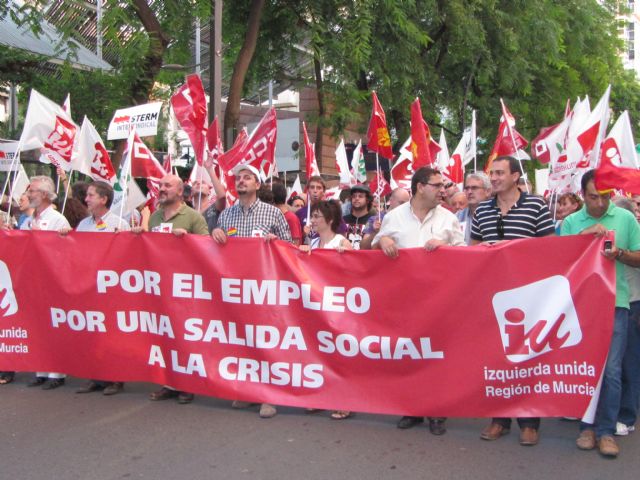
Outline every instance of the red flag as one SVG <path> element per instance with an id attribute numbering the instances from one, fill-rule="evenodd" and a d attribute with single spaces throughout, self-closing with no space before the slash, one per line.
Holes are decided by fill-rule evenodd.
<path id="1" fill-rule="evenodd" d="M 524 149 L 528 144 L 527 140 L 513 128 L 515 125 L 515 119 L 508 110 L 505 104 L 501 100 L 502 108 L 502 115 L 498 133 L 493 147 L 485 168 L 486 174 L 490 171 L 493 160 L 499 156 L 508 155 L 514 155 L 518 151 Z"/>
<path id="2" fill-rule="evenodd" d="M 391 194 L 392 190 L 390 184 L 386 180 L 381 172 L 377 170 L 376 176 L 372 180 L 370 184 L 370 189 L 374 196 L 380 198 L 384 197 Z"/>
<path id="3" fill-rule="evenodd" d="M 207 109 L 205 92 L 199 75 L 195 74 L 187 76 L 186 81 L 171 98 L 171 103 L 177 120 L 181 127 L 187 134 L 194 149 L 195 157 L 198 164 L 202 165 L 205 153 L 206 146 L 205 139 L 207 132 L 206 124 L 207 116 Z"/>
<path id="4" fill-rule="evenodd" d="M 209 151 L 212 157 L 214 164 L 217 164 L 219 159 L 223 152 L 223 147 L 220 135 L 218 117 L 216 116 L 211 124 L 208 129 L 206 137 Z"/>
<path id="5" fill-rule="evenodd" d="M 163 163 L 163 169 L 167 172 L 172 172 L 172 162 L 171 155 L 172 154 L 168 153 Z"/>
<path id="6" fill-rule="evenodd" d="M 228 172 L 235 166 L 239 164 L 250 164 L 259 170 L 264 178 L 268 177 L 272 169 L 275 165 L 275 150 L 277 130 L 277 121 L 275 108 L 270 108 L 247 139 L 245 131 L 242 143 L 239 143 L 240 133 L 231 149 L 219 157 L 219 161 L 224 170 Z"/>
<path id="7" fill-rule="evenodd" d="M 306 126 L 304 121 L 303 123 L 303 133 L 305 154 L 306 166 L 307 180 L 313 176 L 317 176 L 321 174 L 320 173 L 315 156 L 314 145 L 310 141 L 308 136 Z"/>
<path id="8" fill-rule="evenodd" d="M 373 105 L 373 109 L 367 133 L 368 139 L 368 143 L 367 147 L 369 151 L 377 152 L 383 157 L 389 159 L 393 159 L 390 136 L 387 127 L 385 114 L 379 101 L 375 91 L 372 92 Z"/>
<path id="9" fill-rule="evenodd" d="M 160 164 L 148 147 L 144 144 L 135 132 L 133 145 L 129 147 L 131 150 L 131 176 L 135 177 L 150 178 L 162 178 L 167 173 Z"/>
<path id="10" fill-rule="evenodd" d="M 416 170 L 421 167 L 425 166 L 429 166 L 433 164 L 438 152 L 440 151 L 440 147 L 437 142 L 433 141 L 431 137 L 429 128 L 422 116 L 420 102 L 417 97 L 411 106 L 411 150 L 413 158 L 413 169 Z"/>
<path id="11" fill-rule="evenodd" d="M 640 195 L 640 170 L 631 168 L 616 167 L 611 163 L 611 159 L 603 155 L 600 160 L 600 164 L 596 170 L 595 175 L 595 186 L 597 190 L 602 191 L 618 189 L 630 194 L 636 195 Z"/>

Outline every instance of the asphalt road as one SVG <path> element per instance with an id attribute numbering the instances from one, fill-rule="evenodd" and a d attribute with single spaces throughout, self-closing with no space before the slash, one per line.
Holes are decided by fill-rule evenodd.
<path id="1" fill-rule="evenodd" d="M 146 398 L 156 387 L 150 384 L 127 384 L 124 393 L 111 397 L 96 393 L 81 395 L 73 393 L 85 381 L 71 377 L 65 386 L 53 391 L 25 387 L 31 375 L 19 374 L 14 383 L 0 387 L 0 410 L 3 414 L 0 430 L 0 479 L 231 479 L 493 479 L 547 479 L 552 478 L 588 480 L 600 478 L 637 479 L 640 471 L 640 431 L 620 439 L 621 455 L 615 460 L 603 459 L 596 451 L 582 452 L 575 448 L 577 423 L 544 418 L 541 430 L 541 443 L 534 447 L 519 447 L 517 427 L 508 435 L 495 442 L 479 440 L 479 432 L 486 424 L 486 419 L 449 419 L 447 435 L 436 437 L 424 425 L 403 432 L 395 427 L 396 417 L 360 414 L 343 421 L 330 420 L 327 411 L 309 415 L 300 409 L 281 407 L 276 417 L 267 420 L 258 418 L 257 407 L 247 411 L 231 409 L 229 401 L 198 396 L 191 405 L 180 405 L 174 400 L 151 402 Z"/>

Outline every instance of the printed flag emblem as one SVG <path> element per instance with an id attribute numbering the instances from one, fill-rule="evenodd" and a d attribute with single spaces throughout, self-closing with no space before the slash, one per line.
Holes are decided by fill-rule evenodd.
<path id="1" fill-rule="evenodd" d="M 15 314 L 18 310 L 18 306 L 12 284 L 11 276 L 8 267 L 4 262 L 0 261 L 0 315 L 6 317 Z"/>
<path id="2" fill-rule="evenodd" d="M 527 285 L 495 294 L 492 301 L 495 314 L 499 325 L 502 342 L 505 354 L 510 361 L 517 363 L 525 361 L 555 350 L 576 345 L 583 339 L 578 316 L 571 295 L 569 281 L 565 276 L 553 276 Z"/>

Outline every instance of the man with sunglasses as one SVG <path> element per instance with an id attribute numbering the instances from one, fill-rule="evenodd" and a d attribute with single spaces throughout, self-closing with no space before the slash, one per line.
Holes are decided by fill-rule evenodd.
<path id="1" fill-rule="evenodd" d="M 531 237 L 542 237 L 554 234 L 554 224 L 547 206 L 543 199 L 519 190 L 518 183 L 522 175 L 520 163 L 515 157 L 501 156 L 493 161 L 489 175 L 494 197 L 479 204 L 474 214 L 471 227 L 471 245 Z M 519 443 L 524 446 L 532 446 L 538 443 L 540 418 L 517 418 L 521 430 Z M 481 438 L 490 441 L 496 440 L 510 432 L 511 418 L 493 418 L 491 424 L 482 431 Z"/>
<path id="2" fill-rule="evenodd" d="M 412 178 L 411 185 L 412 197 L 410 201 L 399 206 L 390 211 L 385 215 L 380 230 L 372 242 L 372 247 L 381 249 L 387 256 L 394 258 L 399 255 L 399 249 L 406 248 L 424 248 L 428 251 L 432 251 L 443 245 L 458 246 L 465 246 L 461 228 L 456 216 L 441 205 L 445 187 L 441 174 L 436 170 L 426 167 L 422 167 L 415 172 Z M 436 417 L 429 417 L 429 428 L 431 433 L 435 435 L 441 435 L 446 432 L 445 423 L 446 418 Z M 397 424 L 398 428 L 407 429 L 424 422 L 424 417 L 403 416 Z"/>

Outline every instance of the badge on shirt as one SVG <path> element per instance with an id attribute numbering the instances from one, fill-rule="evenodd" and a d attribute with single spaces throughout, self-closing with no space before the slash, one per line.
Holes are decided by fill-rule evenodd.
<path id="1" fill-rule="evenodd" d="M 226 234 L 230 237 L 237 236 L 238 233 L 237 228 L 233 227 L 231 227 L 227 230 Z"/>
<path id="2" fill-rule="evenodd" d="M 162 233 L 171 233 L 172 231 L 173 225 L 170 223 L 162 223 L 161 222 L 159 231 Z"/>
<path id="3" fill-rule="evenodd" d="M 263 231 L 259 229 L 253 229 L 251 233 L 251 237 L 256 238 L 261 238 L 265 236 Z"/>
<path id="4" fill-rule="evenodd" d="M 107 229 L 107 225 L 101 217 L 96 223 L 96 229 L 100 231 Z"/>

